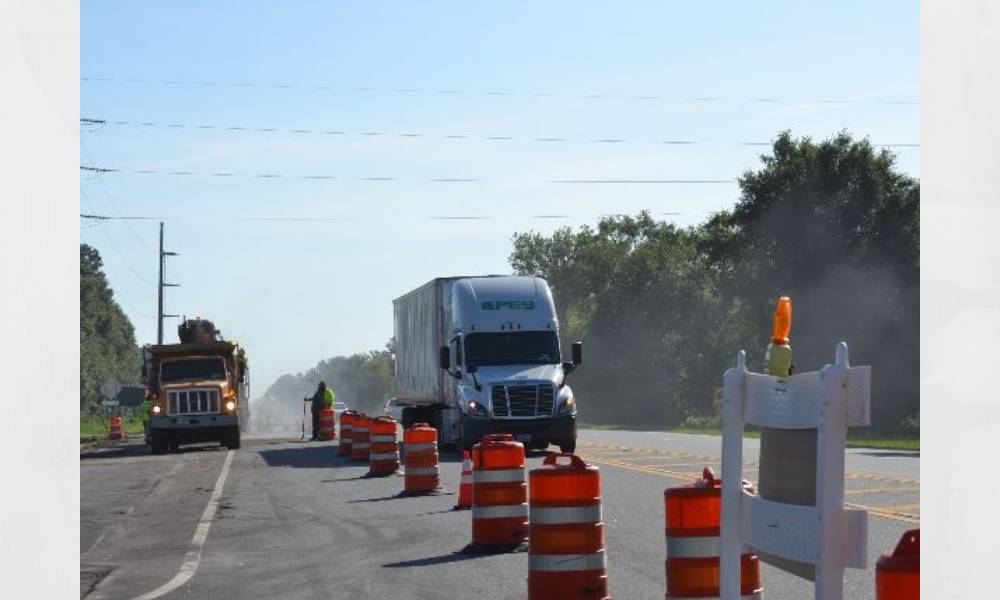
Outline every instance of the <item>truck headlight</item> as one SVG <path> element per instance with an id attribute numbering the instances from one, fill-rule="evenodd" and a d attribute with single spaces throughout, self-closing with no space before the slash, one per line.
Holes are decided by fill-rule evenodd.
<path id="1" fill-rule="evenodd" d="M 226 411 L 231 412 L 235 410 L 236 405 L 234 401 L 230 400 L 225 403 L 225 407 Z"/>
<path id="2" fill-rule="evenodd" d="M 159 415 L 162 411 L 162 410 L 161 406 L 157 405 L 153 405 L 151 409 L 152 413 L 152 414 Z"/>
<path id="3" fill-rule="evenodd" d="M 482 401 L 481 395 L 471 388 L 466 388 L 462 387 L 462 394 L 468 414 L 474 417 L 488 417 L 488 411 L 486 406 Z"/>
<path id="4" fill-rule="evenodd" d="M 576 411 L 575 406 L 575 400 L 572 394 L 564 396 L 561 401 L 558 408 L 557 414 L 562 415 L 575 414 Z"/>

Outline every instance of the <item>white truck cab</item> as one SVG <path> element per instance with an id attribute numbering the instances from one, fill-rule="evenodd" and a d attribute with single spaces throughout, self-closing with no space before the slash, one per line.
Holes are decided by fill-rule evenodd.
<path id="1" fill-rule="evenodd" d="M 551 291 L 543 278 L 518 276 L 485 276 L 437 279 L 394 301 L 395 314 L 397 397 L 389 402 L 393 412 L 400 412 L 404 425 L 426 420 L 439 428 L 441 440 L 466 450 L 488 433 L 511 433 L 528 448 L 541 449 L 553 444 L 570 453 L 576 448 L 576 410 L 572 389 L 566 383 L 566 376 L 582 362 L 582 344 L 572 344 L 572 362 L 562 362 L 558 324 Z"/>

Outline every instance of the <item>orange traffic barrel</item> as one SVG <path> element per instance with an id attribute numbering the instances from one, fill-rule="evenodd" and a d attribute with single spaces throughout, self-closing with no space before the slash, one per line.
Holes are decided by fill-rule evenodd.
<path id="1" fill-rule="evenodd" d="M 587 464 L 575 454 L 549 454 L 542 467 L 531 470 L 529 476 L 530 512 L 528 596 L 529 600 L 593 600 L 609 598 L 607 582 L 604 525 L 602 521 L 600 476 L 598 468 Z"/>
<path id="2" fill-rule="evenodd" d="M 397 423 L 391 416 L 378 416 L 371 420 L 370 442 L 371 446 L 369 475 L 389 475 L 396 472 L 400 467 L 397 437 Z"/>
<path id="3" fill-rule="evenodd" d="M 109 420 L 110 424 L 109 439 L 114 440 L 120 440 L 124 439 L 124 436 L 122 428 L 122 420 L 121 416 L 111 416 Z"/>
<path id="4" fill-rule="evenodd" d="M 319 438 L 322 440 L 327 441 L 335 439 L 336 434 L 335 429 L 335 419 L 333 409 L 325 408 L 320 411 L 320 425 Z"/>
<path id="5" fill-rule="evenodd" d="M 721 504 L 721 480 L 716 480 L 710 468 L 704 468 L 702 479 L 686 485 L 666 489 L 664 493 L 666 530 L 666 599 L 719 597 L 720 567 L 719 563 Z M 753 554 L 742 554 L 741 559 L 741 600 L 759 600 L 762 591 L 759 558 Z M 748 481 L 743 483 L 745 488 L 753 490 Z"/>
<path id="6" fill-rule="evenodd" d="M 473 449 L 473 458 L 472 546 L 502 546 L 517 545 L 526 541 L 528 536 L 528 512 L 524 446 L 508 434 L 494 434 L 485 436 Z"/>
<path id="7" fill-rule="evenodd" d="M 358 461 L 369 462 L 370 442 L 370 430 L 372 419 L 364 414 L 359 413 L 353 418 L 351 434 L 352 435 L 351 454 L 351 460 Z"/>
<path id="8" fill-rule="evenodd" d="M 919 545 L 919 529 L 915 529 L 905 532 L 891 555 L 882 555 L 876 564 L 876 600 L 918 600 L 920 596 L 919 578 L 920 574 Z"/>
<path id="9" fill-rule="evenodd" d="M 338 455 L 347 456 L 351 456 L 352 433 L 351 429 L 353 420 L 357 412 L 352 410 L 347 410 L 340 414 L 340 440 L 338 448 Z"/>
<path id="10" fill-rule="evenodd" d="M 459 497 L 454 509 L 470 509 L 472 505 L 473 476 L 472 467 L 472 462 L 469 450 L 463 451 L 463 459 L 459 492 Z"/>
<path id="11" fill-rule="evenodd" d="M 427 423 L 417 423 L 404 432 L 405 470 L 404 491 L 408 493 L 429 493 L 440 489 L 438 446 L 438 431 Z"/>

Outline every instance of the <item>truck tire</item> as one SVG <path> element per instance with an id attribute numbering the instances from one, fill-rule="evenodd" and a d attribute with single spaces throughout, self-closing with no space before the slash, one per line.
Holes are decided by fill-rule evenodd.
<path id="1" fill-rule="evenodd" d="M 240 448 L 241 444 L 241 435 L 238 428 L 227 434 L 223 444 L 227 449 L 232 450 L 236 450 Z"/>
<path id="2" fill-rule="evenodd" d="M 472 449 L 473 443 L 467 432 L 467 419 L 463 414 L 459 419 L 459 431 L 457 444 L 455 445 L 456 451 L 460 458 L 463 456 L 464 451 L 468 451 Z"/>
<path id="3" fill-rule="evenodd" d="M 576 440 L 574 439 L 566 443 L 558 445 L 562 453 L 567 453 L 571 454 L 575 452 L 576 446 Z"/>
<path id="4" fill-rule="evenodd" d="M 152 431 L 150 434 L 150 446 L 152 454 L 164 454 L 167 449 L 167 442 L 163 433 L 156 431 Z"/>

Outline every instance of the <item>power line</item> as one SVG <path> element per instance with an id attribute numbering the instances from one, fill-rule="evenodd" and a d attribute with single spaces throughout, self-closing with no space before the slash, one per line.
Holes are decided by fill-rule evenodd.
<path id="1" fill-rule="evenodd" d="M 381 94 L 453 96 L 457 95 L 511 97 L 516 98 L 575 98 L 593 100 L 630 100 L 648 102 L 676 102 L 707 103 L 728 101 L 755 104 L 793 103 L 798 104 L 876 104 L 892 106 L 919 106 L 919 102 L 911 100 L 854 100 L 833 97 L 821 98 L 785 98 L 765 96 L 729 97 L 700 94 L 683 96 L 651 93 L 633 94 L 558 92 L 540 90 L 523 92 L 496 89 L 478 90 L 468 90 L 453 88 L 376 87 L 319 85 L 311 84 L 287 84 L 256 82 L 238 82 L 219 80 L 206 80 L 198 81 L 137 78 L 81 77 L 81 83 L 119 83 L 176 86 L 280 89 L 300 91 L 363 94 Z"/>
<path id="2" fill-rule="evenodd" d="M 114 251 L 118 255 L 122 262 L 139 280 L 148 285 L 155 285 L 143 276 L 139 271 L 134 268 L 111 237 L 106 228 L 101 227 L 100 230 L 103 234 Z M 81 194 L 85 202 L 92 211 L 95 211 L 84 189 L 81 186 Z M 115 217 L 109 217 L 101 220 L 110 220 Z"/>
<path id="3" fill-rule="evenodd" d="M 397 216 L 396 220 L 438 220 L 443 221 L 520 219 L 559 220 L 590 217 L 622 216 L 622 213 L 601 213 L 594 215 L 550 214 L 533 214 L 521 215 L 507 214 L 498 216 L 488 215 L 449 215 L 445 214 L 418 216 Z M 225 216 L 217 219 L 223 221 L 264 222 L 354 222 L 366 220 L 356 217 L 332 216 L 270 216 L 248 217 Z M 118 216 L 80 213 L 80 219 L 98 221 L 134 219 L 139 220 L 196 220 L 201 222 L 212 219 L 201 215 L 197 217 L 144 216 Z M 706 214 L 713 213 L 718 211 L 697 211 L 693 212 L 659 212 L 653 213 L 662 216 L 676 216 Z M 386 217 L 378 217 L 377 221 L 385 221 Z"/>
<path id="4" fill-rule="evenodd" d="M 282 128 L 238 125 L 200 124 L 177 122 L 165 122 L 112 120 L 89 118 L 80 118 L 81 123 L 90 124 L 200 130 L 211 130 L 228 132 L 281 133 L 318 135 L 330 137 L 395 137 L 410 140 L 429 139 L 459 141 L 464 140 L 497 141 L 524 141 L 550 144 L 560 142 L 606 144 L 637 143 L 684 146 L 698 146 L 702 145 L 746 147 L 751 146 L 771 146 L 772 142 L 760 141 L 726 142 L 680 139 L 642 140 L 631 140 L 618 137 L 590 138 L 585 139 L 551 135 L 545 136 L 524 136 L 498 135 L 419 133 L 415 132 L 351 131 L 337 129 L 317 128 Z M 872 146 L 888 148 L 918 148 L 920 143 L 879 143 Z"/>
<path id="5" fill-rule="evenodd" d="M 274 173 L 243 174 L 231 172 L 163 171 L 154 169 L 123 169 L 81 165 L 79 170 L 100 175 L 111 173 L 144 174 L 153 174 L 177 176 L 240 177 L 271 179 L 326 180 L 389 182 L 412 181 L 412 179 L 394 176 L 340 177 L 332 175 L 299 175 Z M 538 183 L 562 184 L 566 183 L 585 184 L 720 184 L 735 183 L 736 179 L 699 179 L 685 178 L 681 179 L 557 179 L 538 180 Z M 451 177 L 447 178 L 428 178 L 416 180 L 427 183 L 482 183 L 492 181 L 487 179 L 464 177 Z"/>
<path id="6" fill-rule="evenodd" d="M 109 190 L 103 179 L 98 176 L 96 178 L 105 196 L 111 205 L 113 210 L 121 216 L 122 212 Z M 132 236 L 137 240 L 150 252 L 154 252 L 154 248 L 141 237 L 130 224 L 126 222 L 126 227 Z M 81 139 L 81 148 L 87 159 L 94 163 L 93 158 L 87 149 L 85 144 Z"/>

